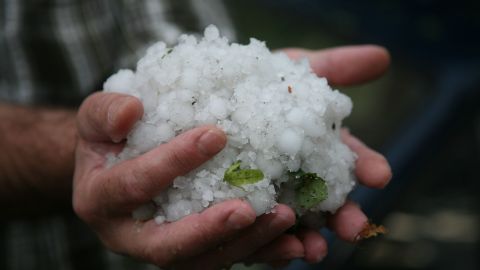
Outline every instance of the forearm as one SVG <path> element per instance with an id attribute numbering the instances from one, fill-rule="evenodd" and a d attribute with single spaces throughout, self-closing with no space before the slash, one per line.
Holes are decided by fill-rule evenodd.
<path id="1" fill-rule="evenodd" d="M 31 202 L 36 209 L 55 203 L 64 202 L 68 205 L 70 198 L 74 159 L 74 151 L 76 138 L 75 111 L 52 109 L 31 108 L 9 105 L 0 103 L 0 147 L 1 151 L 0 158 L 0 206 L 5 209 L 23 209 L 31 208 Z"/>

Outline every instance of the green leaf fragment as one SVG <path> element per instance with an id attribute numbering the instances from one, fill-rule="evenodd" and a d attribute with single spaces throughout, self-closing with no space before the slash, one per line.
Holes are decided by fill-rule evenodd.
<path id="1" fill-rule="evenodd" d="M 290 172 L 290 176 L 294 178 L 293 179 L 295 184 L 295 196 L 296 204 L 300 207 L 304 209 L 309 209 L 317 205 L 328 197 L 328 191 L 326 183 L 321 177 L 314 173 L 306 173 L 300 170 L 296 172 Z"/>
<path id="2" fill-rule="evenodd" d="M 240 169 L 241 161 L 237 161 L 230 166 L 225 172 L 224 177 L 224 181 L 228 182 L 229 184 L 234 186 L 241 187 L 244 185 L 251 184 L 258 182 L 264 178 L 264 175 L 262 171 L 257 169 Z"/>

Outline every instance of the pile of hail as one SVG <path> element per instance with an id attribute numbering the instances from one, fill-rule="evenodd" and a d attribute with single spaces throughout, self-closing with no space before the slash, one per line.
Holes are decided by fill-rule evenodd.
<path id="1" fill-rule="evenodd" d="M 341 121 L 351 113 L 352 103 L 348 97 L 329 86 L 326 79 L 317 77 L 312 71 L 307 60 L 292 61 L 283 53 L 271 53 L 264 43 L 252 38 L 247 46 L 233 43 L 220 36 L 217 27 L 209 26 L 200 40 L 191 35 L 182 35 L 175 47 L 169 48 L 162 42 L 154 44 L 137 64 L 136 71 L 122 70 L 110 77 L 104 84 L 104 91 L 124 93 L 138 97 L 144 105 L 144 115 L 128 136 L 125 148 L 117 155 L 108 155 L 109 166 L 142 154 L 170 140 L 175 136 L 195 127 L 212 123 L 227 133 L 227 146 L 211 160 L 186 175 L 177 177 L 169 188 L 152 199 L 152 203 L 133 212 L 133 216 L 139 219 L 154 218 L 157 223 L 174 221 L 192 213 L 197 213 L 214 204 L 234 198 L 242 198 L 250 203 L 258 215 L 270 212 L 277 203 L 284 203 L 293 208 L 299 217 L 318 216 L 328 212 L 334 212 L 342 205 L 355 184 L 354 169 L 355 155 L 340 139 Z"/>

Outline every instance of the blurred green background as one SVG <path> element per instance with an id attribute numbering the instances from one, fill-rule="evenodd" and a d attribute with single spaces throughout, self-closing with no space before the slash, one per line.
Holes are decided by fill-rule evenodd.
<path id="1" fill-rule="evenodd" d="M 480 5 L 471 1 L 368 1 L 246 0 L 242 1 L 226 0 L 226 4 L 233 19 L 241 43 L 247 43 L 251 36 L 265 41 L 271 49 L 294 46 L 315 49 L 354 44 L 379 44 L 389 49 L 392 55 L 392 66 L 383 78 L 369 84 L 339 89 L 352 98 L 354 105 L 353 113 L 344 124 L 368 144 L 386 155 L 392 165 L 394 178 L 385 192 L 379 192 L 363 189 L 352 195 L 354 200 L 360 201 L 374 222 L 383 224 L 390 230 L 386 235 L 354 245 L 340 242 L 327 232 L 331 245 L 329 256 L 322 264 L 307 265 L 299 261 L 290 264 L 286 269 L 480 269 L 479 255 L 480 229 L 480 178 L 477 171 L 480 167 L 480 58 L 479 49 L 480 20 L 477 16 Z M 251 266 L 255 269 L 264 269 L 268 266 Z"/>

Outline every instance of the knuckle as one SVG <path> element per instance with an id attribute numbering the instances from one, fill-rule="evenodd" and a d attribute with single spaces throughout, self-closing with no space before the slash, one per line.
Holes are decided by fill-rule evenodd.
<path id="1" fill-rule="evenodd" d="M 182 243 L 178 243 L 180 247 L 184 246 L 188 247 L 189 243 L 195 243 L 195 246 L 204 248 L 215 244 L 217 239 L 221 239 L 223 236 L 221 225 L 212 223 L 208 220 L 204 219 L 202 214 L 195 213 L 189 216 L 185 217 L 185 222 L 189 224 L 186 228 L 190 237 L 188 237 L 188 242 Z M 194 247 L 191 248 L 195 249 Z"/>
<path id="2" fill-rule="evenodd" d="M 99 238 L 103 246 L 104 246 L 109 250 L 115 253 L 120 254 L 127 254 L 127 251 L 126 253 L 122 247 L 121 249 L 117 242 L 113 238 L 100 233 L 99 236 Z"/>
<path id="3" fill-rule="evenodd" d="M 89 206 L 88 208 L 84 202 L 74 198 L 73 203 L 73 208 L 76 214 L 83 219 L 87 219 L 91 214 L 91 210 Z"/>
<path id="4" fill-rule="evenodd" d="M 79 194 L 79 192 L 75 192 L 73 198 L 72 202 L 74 211 L 79 217 L 88 222 L 93 220 L 96 214 L 95 211 L 96 208 L 91 204 L 92 200 L 88 198 L 85 198 L 86 194 Z"/>
<path id="5" fill-rule="evenodd" d="M 211 224 L 199 224 L 196 228 L 197 231 L 196 236 L 197 236 L 195 240 L 202 245 L 208 245 L 214 242 L 215 238 L 222 238 L 223 234 L 221 229 L 212 229 L 216 227 L 215 226 L 211 226 Z"/>
<path id="6" fill-rule="evenodd" d="M 97 108 L 96 103 L 98 103 L 98 100 L 101 99 L 102 94 L 97 92 L 87 97 L 83 102 L 79 110 L 80 115 L 81 114 L 85 114 L 90 112 L 90 110 Z"/>

